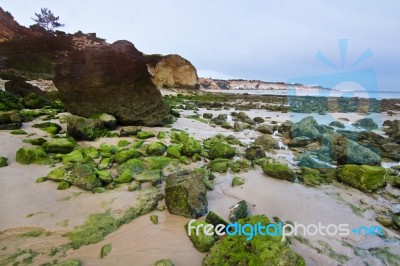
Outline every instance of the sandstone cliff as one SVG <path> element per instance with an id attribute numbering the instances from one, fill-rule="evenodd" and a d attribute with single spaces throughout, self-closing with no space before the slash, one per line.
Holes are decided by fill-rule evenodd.
<path id="1" fill-rule="evenodd" d="M 225 80 L 206 78 L 199 78 L 199 83 L 200 89 L 207 90 L 285 90 L 289 89 L 302 90 L 320 90 L 325 88 L 318 86 L 308 86 L 300 84 L 289 84 L 282 82 L 266 82 L 258 80 L 243 80 L 239 79 Z"/>
<path id="2" fill-rule="evenodd" d="M 198 78 L 196 68 L 187 60 L 178 55 L 172 55 L 163 56 L 157 55 L 150 55 L 146 56 L 147 62 L 148 71 L 152 76 L 152 80 L 155 85 L 159 88 L 173 88 L 194 89 L 198 89 Z"/>
<path id="3" fill-rule="evenodd" d="M 42 33 L 37 31 L 34 31 L 28 28 L 22 26 L 17 23 L 14 19 L 14 18 L 9 12 L 5 11 L 0 7 L 0 42 L 2 42 L 14 39 L 26 37 L 37 36 L 42 35 Z"/>

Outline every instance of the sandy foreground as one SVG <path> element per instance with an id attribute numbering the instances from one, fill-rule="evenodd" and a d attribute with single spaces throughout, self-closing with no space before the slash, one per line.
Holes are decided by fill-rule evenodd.
<path id="1" fill-rule="evenodd" d="M 31 165 L 25 166 L 15 162 L 15 153 L 20 147 L 29 145 L 22 142 L 27 136 L 12 135 L 7 131 L 0 131 L 0 155 L 9 158 L 9 166 L 0 169 L 0 261 L 6 258 L 18 248 L 48 252 L 50 248 L 68 242 L 68 238 L 61 236 L 66 232 L 83 223 L 89 214 L 101 213 L 109 209 L 116 211 L 126 209 L 134 205 L 139 192 L 129 192 L 125 185 L 101 194 L 96 194 L 73 187 L 67 190 L 59 191 L 56 183 L 49 181 L 37 184 L 35 180 L 39 177 L 47 175 L 53 169 L 48 166 Z M 243 199 L 250 203 L 252 214 L 265 214 L 270 217 L 278 216 L 282 221 L 290 221 L 307 224 L 320 222 L 324 225 L 346 223 L 351 228 L 376 225 L 373 209 L 382 206 L 400 210 L 400 202 L 391 202 L 379 196 L 366 194 L 336 182 L 316 188 L 309 188 L 297 183 L 292 183 L 268 177 L 259 168 L 238 175 L 246 180 L 245 184 L 239 187 L 231 187 L 232 173 L 218 174 L 214 182 L 215 190 L 208 192 L 209 209 L 227 217 L 230 207 Z M 68 258 L 79 258 L 84 265 L 149 265 L 160 259 L 169 258 L 177 265 L 200 265 L 205 254 L 198 252 L 193 246 L 184 228 L 189 219 L 169 214 L 166 210 L 153 212 L 138 218 L 120 228 L 107 236 L 99 243 L 82 247 L 77 250 L 68 250 L 63 258 L 60 254 L 52 257 L 47 254 L 41 254 L 36 257 L 32 265 L 37 265 L 50 262 L 54 259 L 62 261 Z M 375 236 L 362 237 L 351 235 L 345 238 L 337 236 L 319 236 L 307 237 L 311 244 L 304 244 L 293 238 L 292 248 L 306 259 L 307 265 L 364 265 L 365 261 L 371 265 L 384 265 L 381 261 L 371 256 L 366 251 L 364 256 L 356 256 L 353 249 L 347 243 L 362 250 L 379 247 L 388 247 L 392 253 L 400 255 L 400 240 L 385 241 Z M 215 128 L 195 120 L 182 117 L 174 124 L 174 128 L 185 130 L 198 139 L 205 139 L 218 133 L 237 136 L 242 142 L 250 143 L 261 133 L 251 130 L 237 133 L 220 127 Z M 272 121 L 283 122 L 287 120 L 297 121 L 308 115 L 273 112 L 262 110 L 251 110 L 246 113 L 251 117 L 260 116 L 266 118 L 266 123 Z M 33 228 L 41 228 L 54 233 L 37 237 L 21 238 L 20 234 Z M 293 154 L 288 150 L 279 150 L 269 155 L 292 164 Z M 32 136 L 49 138 L 43 131 L 30 127 L 36 121 L 24 124 L 23 129 Z M 365 116 L 358 114 L 330 114 L 331 117 L 348 119 L 348 125 Z M 103 142 L 116 144 L 121 138 L 108 138 L 80 144 L 96 146 Z M 100 248 L 108 243 L 112 243 L 112 250 L 109 255 L 100 260 Z M 148 217 L 153 214 L 159 215 L 159 224 L 154 225 Z M 332 254 L 339 254 L 349 257 L 347 261 L 339 262 Z M 329 115 L 317 118 L 319 123 L 329 124 L 330 120 Z M 157 132 L 170 130 L 167 128 L 143 128 L 143 130 Z M 400 236 L 397 232 L 386 229 L 390 239 Z M 389 117 L 382 113 L 382 122 L 388 119 L 399 119 L 399 115 Z M 214 114 L 227 113 L 234 110 L 212 111 Z M 193 111 L 182 111 L 183 116 L 193 114 Z M 361 214 L 354 212 L 354 207 L 364 210 Z M 328 243 L 332 250 L 324 248 L 322 242 Z M 393 189 L 392 193 L 400 197 L 400 191 Z M 200 114 L 208 111 L 201 109 Z"/>

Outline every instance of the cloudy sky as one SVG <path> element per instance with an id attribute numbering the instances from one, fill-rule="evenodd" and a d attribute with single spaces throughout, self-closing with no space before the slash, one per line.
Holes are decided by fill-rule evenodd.
<path id="1" fill-rule="evenodd" d="M 111 1 L 99 0 L 94 1 L 86 0 L 0 0 L 0 6 L 11 13 L 20 24 L 27 26 L 33 24 L 31 17 L 43 7 L 47 7 L 60 17 L 60 21 L 65 24 L 64 31 L 73 33 L 79 30 L 86 32 L 94 32 L 111 42 L 121 39 L 126 39 L 134 43 L 136 47 L 144 53 L 179 54 L 192 62 L 201 77 L 257 79 L 268 81 L 290 81 L 300 77 L 319 75 L 333 75 L 344 72 L 370 70 L 375 73 L 379 90 L 400 90 L 400 0 L 352 0 L 304 0 L 300 1 L 270 0 L 208 0 L 198 1 L 176 0 L 115 0 Z M 341 39 L 347 40 L 347 48 L 340 50 L 338 44 Z M 366 51 L 366 60 L 352 66 Z M 346 75 L 347 81 L 352 82 L 352 76 Z M 320 53 L 319 58 L 326 57 L 322 61 L 315 58 Z"/>

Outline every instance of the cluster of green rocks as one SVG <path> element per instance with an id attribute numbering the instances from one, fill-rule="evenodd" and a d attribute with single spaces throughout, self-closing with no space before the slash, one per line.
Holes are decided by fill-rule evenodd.
<path id="1" fill-rule="evenodd" d="M 203 261 L 202 265 L 300 265 L 305 265 L 304 259 L 291 249 L 287 241 L 282 241 L 281 236 L 263 236 L 259 234 L 253 234 L 253 237 L 249 238 L 250 228 L 245 229 L 248 234 L 225 235 L 219 236 L 215 233 L 216 227 L 222 225 L 226 226 L 230 223 L 245 224 L 255 225 L 260 223 L 265 226 L 272 223 L 266 215 L 250 215 L 246 201 L 241 201 L 230 208 L 229 221 L 212 211 L 207 214 L 205 221 L 201 220 L 197 220 L 191 221 L 186 224 L 186 230 L 190 239 L 195 247 L 201 252 L 208 252 Z M 206 234 L 205 231 L 210 231 L 215 234 Z M 196 230 L 199 226 L 202 230 Z"/>

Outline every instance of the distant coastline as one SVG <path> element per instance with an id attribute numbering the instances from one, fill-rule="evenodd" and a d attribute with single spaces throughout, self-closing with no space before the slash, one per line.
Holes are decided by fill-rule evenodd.
<path id="1" fill-rule="evenodd" d="M 301 84 L 290 84 L 282 82 L 268 82 L 257 80 L 252 80 L 232 79 L 228 80 L 204 78 L 199 78 L 199 86 L 201 90 L 210 92 L 223 93 L 262 95 L 300 96 L 338 97 L 343 97 L 350 98 L 354 97 L 363 98 L 386 99 L 400 99 L 400 92 L 396 91 L 374 91 L 352 90 L 340 90 L 327 88 L 320 86 L 309 86 Z"/>

